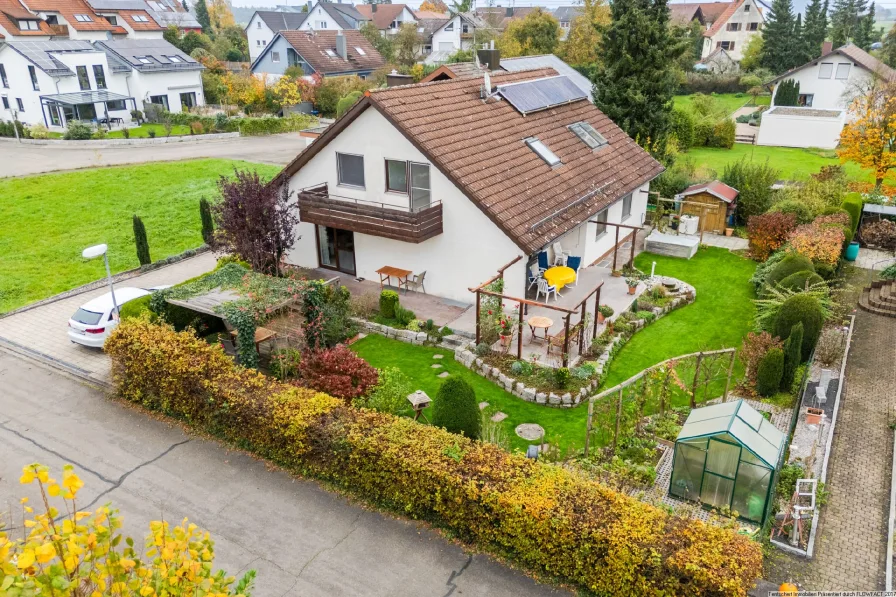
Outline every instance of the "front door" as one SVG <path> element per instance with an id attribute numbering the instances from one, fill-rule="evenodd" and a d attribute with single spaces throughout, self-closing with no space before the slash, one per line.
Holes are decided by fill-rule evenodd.
<path id="1" fill-rule="evenodd" d="M 335 228 L 317 225 L 318 236 L 319 258 L 320 266 L 353 275 L 356 273 L 353 232 Z"/>

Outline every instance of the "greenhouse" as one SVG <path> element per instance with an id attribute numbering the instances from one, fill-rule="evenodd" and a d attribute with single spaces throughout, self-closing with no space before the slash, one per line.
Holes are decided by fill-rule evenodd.
<path id="1" fill-rule="evenodd" d="M 764 523 L 777 468 L 784 450 L 785 435 L 759 412 L 742 400 L 725 402 L 692 410 L 676 440 L 669 494 L 674 497 L 700 502 L 710 507 L 727 508 L 738 513 L 740 518 L 760 524 Z"/>

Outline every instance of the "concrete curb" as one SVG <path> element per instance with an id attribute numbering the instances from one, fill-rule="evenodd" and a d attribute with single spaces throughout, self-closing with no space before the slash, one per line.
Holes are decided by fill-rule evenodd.
<path id="1" fill-rule="evenodd" d="M 241 137 L 239 131 L 230 133 L 220 133 L 169 137 L 121 139 L 85 140 L 37 139 L 23 139 L 18 142 L 24 145 L 69 147 L 103 148 L 134 146 L 159 145 L 177 143 L 199 144 L 205 142 L 211 142 Z M 15 138 L 2 137 L 0 141 L 10 143 L 16 143 Z"/>
<path id="2" fill-rule="evenodd" d="M 62 372 L 91 385 L 107 391 L 112 391 L 115 387 L 110 383 L 92 376 L 89 371 L 34 350 L 0 336 L 0 352 L 6 352 L 34 363 L 39 366 Z"/>
<path id="3" fill-rule="evenodd" d="M 890 499 L 888 521 L 887 547 L 886 554 L 885 590 L 890 593 L 893 589 L 893 568 L 894 546 L 894 526 L 896 526 L 896 433 L 894 433 L 893 452 L 893 462 L 891 472 L 891 480 Z"/>

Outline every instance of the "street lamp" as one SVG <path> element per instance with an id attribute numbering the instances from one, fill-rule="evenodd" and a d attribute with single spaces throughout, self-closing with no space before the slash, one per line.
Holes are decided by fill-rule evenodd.
<path id="1" fill-rule="evenodd" d="M 86 259 L 93 259 L 100 256 L 103 256 L 108 281 L 111 293 L 113 304 L 113 312 L 119 315 L 119 310 L 115 296 L 113 283 L 107 255 L 107 244 L 101 244 L 86 248 L 82 252 L 82 257 Z"/>

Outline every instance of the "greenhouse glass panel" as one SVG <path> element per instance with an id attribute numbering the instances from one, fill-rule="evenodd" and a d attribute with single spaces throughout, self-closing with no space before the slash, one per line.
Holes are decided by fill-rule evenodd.
<path id="1" fill-rule="evenodd" d="M 766 468 L 745 463 L 741 463 L 735 486 L 732 504 L 732 509 L 737 511 L 742 518 L 761 523 L 765 509 L 771 475 L 771 471 Z"/>
<path id="2" fill-rule="evenodd" d="M 704 475 L 703 484 L 700 497 L 702 502 L 708 505 L 721 508 L 730 506 L 732 494 L 734 484 L 733 480 L 728 479 L 708 473 Z"/>
<path id="3" fill-rule="evenodd" d="M 701 486 L 705 456 L 705 451 L 683 444 L 678 444 L 675 450 L 675 457 L 669 490 L 672 495 L 685 499 L 696 500 Z"/>
<path id="4" fill-rule="evenodd" d="M 762 414 L 755 410 L 741 408 L 738 412 L 738 416 L 751 427 L 755 430 L 759 430 L 762 423 L 765 420 Z"/>
<path id="5" fill-rule="evenodd" d="M 709 443 L 706 461 L 706 471 L 727 477 L 734 478 L 737 473 L 738 464 L 741 450 L 739 446 L 718 441 L 713 438 Z"/>

